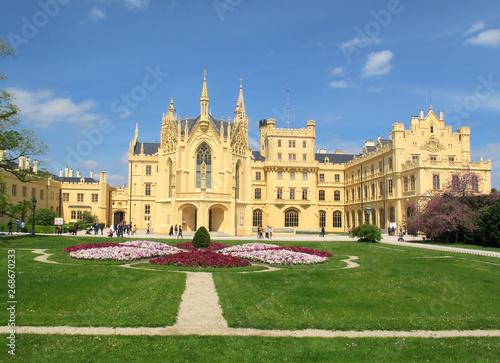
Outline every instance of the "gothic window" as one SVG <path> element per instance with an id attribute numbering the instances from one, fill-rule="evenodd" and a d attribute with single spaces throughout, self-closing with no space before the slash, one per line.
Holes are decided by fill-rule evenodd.
<path id="1" fill-rule="evenodd" d="M 240 176 L 239 167 L 239 163 L 237 163 L 236 166 L 235 184 L 235 198 L 238 199 L 239 199 L 239 192 Z"/>
<path id="2" fill-rule="evenodd" d="M 324 211 L 320 211 L 319 226 L 321 228 L 326 227 L 326 212 Z"/>
<path id="3" fill-rule="evenodd" d="M 333 227 L 336 228 L 341 228 L 342 226 L 342 213 L 339 211 L 335 211 L 333 214 Z"/>
<path id="4" fill-rule="evenodd" d="M 291 200 L 295 199 L 295 189 L 290 189 L 290 198 Z"/>
<path id="5" fill-rule="evenodd" d="M 257 209 L 253 211 L 253 227 L 257 227 L 261 225 L 262 225 L 262 210 L 258 209 Z"/>
<path id="6" fill-rule="evenodd" d="M 196 176 L 196 187 L 201 189 L 203 176 L 205 178 L 205 184 L 206 188 L 211 188 L 211 151 L 207 144 L 202 144 L 198 149 L 197 153 L 196 162 L 197 171 Z"/>
<path id="7" fill-rule="evenodd" d="M 286 212 L 285 213 L 285 227 L 298 227 L 299 225 L 299 216 L 297 211 L 293 209 Z"/>
<path id="8" fill-rule="evenodd" d="M 411 190 L 414 191 L 416 187 L 416 180 L 415 175 L 412 175 L 410 179 Z"/>
<path id="9" fill-rule="evenodd" d="M 308 196 L 307 189 L 302 189 L 302 198 L 303 200 L 307 200 L 308 198 Z"/>

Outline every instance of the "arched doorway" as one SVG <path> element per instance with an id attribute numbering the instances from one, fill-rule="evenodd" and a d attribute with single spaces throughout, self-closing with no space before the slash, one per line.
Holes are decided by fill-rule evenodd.
<path id="1" fill-rule="evenodd" d="M 386 229 L 385 212 L 383 208 L 380 208 L 379 211 L 379 216 L 380 228 L 382 229 Z"/>
<path id="2" fill-rule="evenodd" d="M 189 204 L 181 207 L 181 214 L 180 212 L 182 227 L 183 231 L 195 231 L 197 228 L 197 208 L 193 205 Z"/>
<path id="3" fill-rule="evenodd" d="M 209 209 L 209 231 L 224 231 L 224 211 L 222 208 L 218 207 L 213 207 Z"/>
<path id="4" fill-rule="evenodd" d="M 113 224 L 117 225 L 116 224 L 121 222 L 125 220 L 125 212 L 121 211 L 119 211 L 114 213 L 113 222 Z"/>

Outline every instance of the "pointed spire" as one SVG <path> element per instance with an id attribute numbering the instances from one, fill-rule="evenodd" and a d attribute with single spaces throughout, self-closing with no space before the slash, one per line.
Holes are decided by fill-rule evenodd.
<path id="1" fill-rule="evenodd" d="M 206 75 L 206 70 L 204 70 L 204 78 L 202 92 L 200 99 L 200 105 L 201 109 L 200 118 L 203 120 L 208 120 L 208 111 L 209 99 L 207 90 Z"/>
<path id="2" fill-rule="evenodd" d="M 135 140 L 138 140 L 138 136 L 139 132 L 138 127 L 138 121 L 136 121 L 135 137 Z"/>
<path id="3" fill-rule="evenodd" d="M 170 106 L 169 106 L 168 110 L 170 114 L 174 114 L 172 113 L 177 110 L 174 108 L 174 104 L 173 97 L 172 97 L 170 102 Z"/>
<path id="4" fill-rule="evenodd" d="M 245 115 L 246 111 L 245 110 L 244 98 L 243 96 L 242 83 L 243 79 L 240 79 L 240 86 L 239 95 L 236 106 L 236 109 L 234 113 L 237 114 Z"/>

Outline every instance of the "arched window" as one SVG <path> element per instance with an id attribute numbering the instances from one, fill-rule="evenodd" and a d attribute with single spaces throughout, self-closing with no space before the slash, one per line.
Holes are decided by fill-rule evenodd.
<path id="1" fill-rule="evenodd" d="M 201 188 L 202 182 L 203 177 L 205 177 L 205 188 L 211 188 L 211 153 L 210 149 L 207 144 L 203 144 L 198 148 L 196 160 L 197 172 L 196 177 L 197 175 L 196 184 L 197 188 Z"/>
<path id="2" fill-rule="evenodd" d="M 151 210 L 150 205 L 145 205 L 144 214 L 149 215 Z"/>
<path id="3" fill-rule="evenodd" d="M 298 227 L 299 225 L 299 216 L 297 211 L 293 209 L 286 212 L 285 213 L 285 227 Z"/>
<path id="4" fill-rule="evenodd" d="M 333 227 L 336 228 L 341 228 L 342 226 L 342 213 L 339 211 L 335 211 L 333 214 Z"/>
<path id="5" fill-rule="evenodd" d="M 340 201 L 340 191 L 336 190 L 335 192 L 334 190 L 334 201 Z"/>
<path id="6" fill-rule="evenodd" d="M 236 164 L 235 177 L 235 198 L 238 199 L 239 199 L 239 186 L 240 180 L 239 163 Z"/>
<path id="7" fill-rule="evenodd" d="M 430 133 L 433 133 L 434 132 L 434 128 L 431 124 L 430 129 Z"/>
<path id="8" fill-rule="evenodd" d="M 170 159 L 167 164 L 168 182 L 168 197 L 172 197 L 172 186 L 173 172 L 172 163 Z"/>
<path id="9" fill-rule="evenodd" d="M 380 228 L 383 229 L 385 229 L 385 212 L 383 208 L 380 208 L 379 213 Z"/>
<path id="10" fill-rule="evenodd" d="M 356 211 L 352 211 L 351 213 L 352 219 L 352 226 L 353 228 L 356 227 L 355 212 Z"/>
<path id="11" fill-rule="evenodd" d="M 326 212 L 324 211 L 320 211 L 319 226 L 321 228 L 326 227 Z"/>
<path id="12" fill-rule="evenodd" d="M 362 225 L 363 224 L 362 215 L 362 211 L 360 210 L 358 210 L 358 225 Z"/>
<path id="13" fill-rule="evenodd" d="M 253 227 L 257 227 L 261 225 L 262 225 L 262 210 L 258 209 L 257 209 L 253 211 Z"/>
<path id="14" fill-rule="evenodd" d="M 346 214 L 346 218 L 347 226 L 350 227 L 350 215 L 348 211 Z"/>
<path id="15" fill-rule="evenodd" d="M 396 222 L 395 212 L 395 208 L 393 207 L 392 206 L 389 210 L 389 221 L 392 222 Z"/>

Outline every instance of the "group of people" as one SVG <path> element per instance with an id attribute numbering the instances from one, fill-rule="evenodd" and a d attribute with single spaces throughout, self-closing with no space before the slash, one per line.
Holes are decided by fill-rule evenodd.
<path id="1" fill-rule="evenodd" d="M 265 238 L 269 239 L 273 237 L 272 236 L 273 231 L 272 227 L 268 225 L 269 226 L 263 227 L 262 225 L 258 225 L 260 226 L 257 229 L 257 238 L 261 239 L 265 237 Z"/>
<path id="2" fill-rule="evenodd" d="M 169 232 L 169 236 L 176 236 L 178 240 L 179 237 L 183 239 L 182 230 L 182 226 L 180 225 L 175 225 L 175 227 L 172 225 L 170 228 Z"/>
<path id="3" fill-rule="evenodd" d="M 111 225 L 110 229 L 108 232 L 108 237 L 112 237 L 116 233 L 117 238 L 118 237 L 124 237 L 124 234 L 131 235 L 135 235 L 137 232 L 137 228 L 136 224 L 128 223 L 127 224 L 125 220 L 121 222 L 116 223 L 113 225 Z M 148 225 L 148 232 L 149 230 L 149 223 Z"/>
<path id="4" fill-rule="evenodd" d="M 24 221 L 22 222 L 19 220 L 17 220 L 16 223 L 16 233 L 20 232 L 23 233 L 27 232 Z M 8 228 L 8 234 L 13 234 L 13 226 L 14 224 L 12 220 L 9 220 L 8 224 L 7 222 Z"/>

